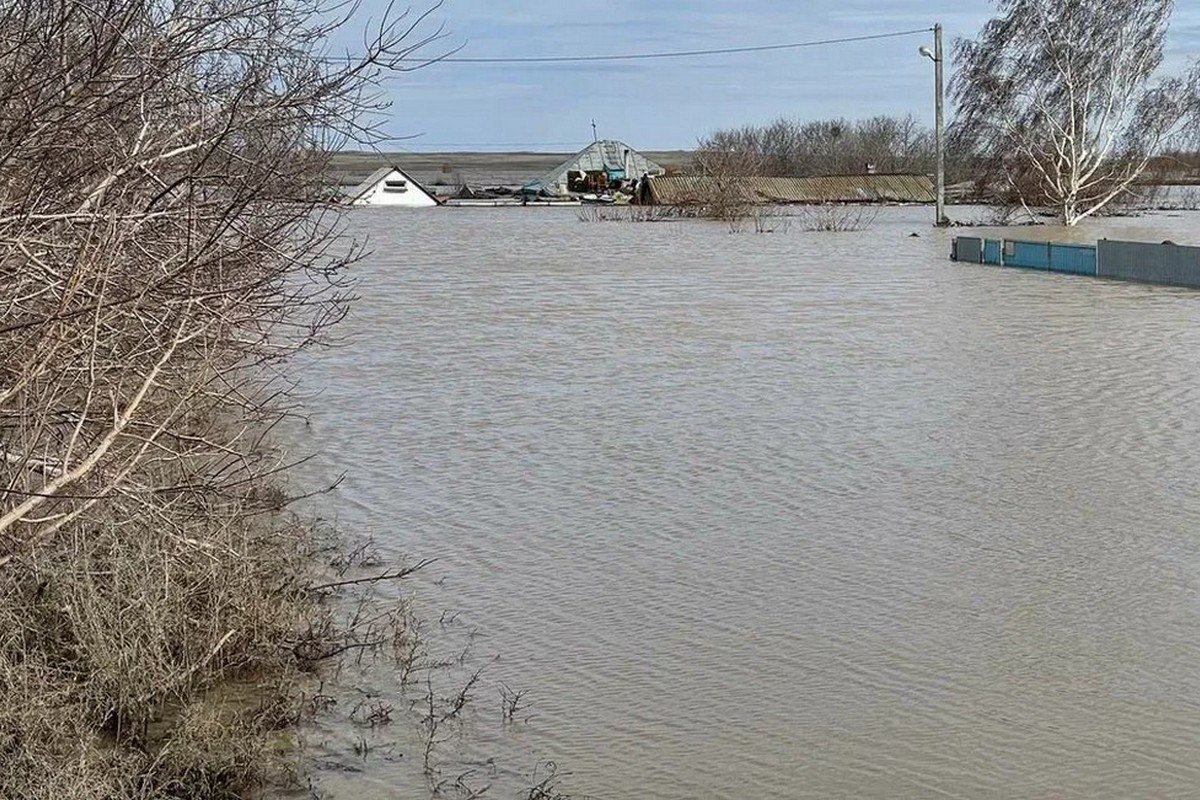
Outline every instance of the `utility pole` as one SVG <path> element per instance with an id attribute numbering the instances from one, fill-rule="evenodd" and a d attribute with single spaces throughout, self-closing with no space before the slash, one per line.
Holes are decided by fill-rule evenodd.
<path id="1" fill-rule="evenodd" d="M 945 213 L 945 130 L 944 107 L 944 71 L 943 28 L 939 22 L 934 28 L 935 46 L 936 119 L 936 219 L 935 226 L 946 227 L 949 223 Z"/>
<path id="2" fill-rule="evenodd" d="M 943 30 L 940 23 L 934 25 L 935 51 L 931 52 L 925 45 L 919 48 L 920 54 L 934 62 L 935 66 L 935 114 L 936 166 L 935 187 L 936 195 L 935 226 L 944 227 L 950 225 L 945 213 L 945 131 L 944 108 L 944 67 Z"/>

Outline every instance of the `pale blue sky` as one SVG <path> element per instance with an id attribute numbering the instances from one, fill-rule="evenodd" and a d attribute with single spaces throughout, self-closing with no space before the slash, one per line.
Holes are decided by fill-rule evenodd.
<path id="1" fill-rule="evenodd" d="M 540 65 L 440 64 L 386 81 L 393 108 L 384 128 L 389 135 L 417 137 L 396 145 L 411 150 L 573 150 L 591 140 L 591 119 L 595 117 L 601 137 L 622 139 L 641 149 L 688 148 L 712 129 L 769 121 L 781 115 L 803 119 L 911 113 L 932 122 L 932 64 L 917 54 L 921 36 L 809 49 L 645 62 Z M 875 34 L 944 24 L 948 51 L 955 37 L 974 36 L 993 8 L 987 0 L 681 0 L 447 0 L 433 20 L 447 24 L 446 47 L 465 43 L 461 56 L 559 56 L 702 49 L 762 45 Z M 1200 0 L 1180 0 L 1173 20 L 1168 57 L 1175 66 L 1200 53 Z M 365 0 L 365 13 L 380 12 L 387 0 Z"/>

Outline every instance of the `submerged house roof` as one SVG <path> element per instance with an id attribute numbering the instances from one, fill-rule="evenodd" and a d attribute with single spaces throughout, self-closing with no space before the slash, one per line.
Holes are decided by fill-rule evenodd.
<path id="1" fill-rule="evenodd" d="M 437 200 L 428 190 L 397 167 L 385 166 L 377 169 L 356 187 L 347 192 L 344 202 L 354 205 L 386 205 L 431 206 L 439 204 Z"/>
<path id="2" fill-rule="evenodd" d="M 558 166 L 555 170 L 532 182 L 528 186 L 539 185 L 547 194 L 563 194 L 567 193 L 568 173 L 581 171 L 586 173 L 607 172 L 611 177 L 636 179 L 646 174 L 653 176 L 664 174 L 664 168 L 644 156 L 623 142 L 615 140 L 598 140 L 585 148 Z"/>
<path id="3" fill-rule="evenodd" d="M 767 204 L 883 202 L 916 203 L 935 202 L 934 184 L 927 175 L 901 174 L 897 175 L 853 175 L 798 178 L 760 177 L 738 177 L 721 179 L 708 177 L 686 176 L 655 177 L 649 184 L 653 203 L 663 205 L 684 205 L 701 202 L 717 194 L 733 194 L 742 202 Z"/>

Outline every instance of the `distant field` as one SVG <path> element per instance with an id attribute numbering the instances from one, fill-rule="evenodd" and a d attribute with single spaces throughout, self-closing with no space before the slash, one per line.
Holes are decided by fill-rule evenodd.
<path id="1" fill-rule="evenodd" d="M 435 190 L 439 186 L 458 186 L 464 184 L 475 186 L 518 186 L 542 176 L 569 159 L 574 153 L 537 153 L 525 152 L 503 153 L 486 152 L 414 153 L 376 153 L 342 152 L 334 155 L 334 168 L 338 182 L 344 185 L 357 184 L 379 167 L 391 164 L 399 167 L 419 182 Z M 689 151 L 641 151 L 649 158 L 667 168 L 680 168 L 692 158 Z"/>

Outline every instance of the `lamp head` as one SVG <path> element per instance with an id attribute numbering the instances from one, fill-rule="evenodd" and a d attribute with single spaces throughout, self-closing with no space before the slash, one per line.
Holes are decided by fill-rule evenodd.
<path id="1" fill-rule="evenodd" d="M 935 55 L 933 53 L 927 46 L 921 45 L 918 50 L 919 54 L 933 61 L 936 61 Z"/>

